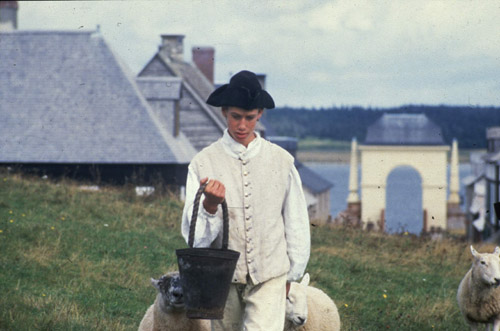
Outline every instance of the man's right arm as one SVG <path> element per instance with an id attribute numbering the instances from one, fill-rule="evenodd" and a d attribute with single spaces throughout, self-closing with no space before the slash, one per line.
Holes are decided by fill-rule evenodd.
<path id="1" fill-rule="evenodd" d="M 222 211 L 220 207 L 215 208 L 208 211 L 203 207 L 199 209 L 195 232 L 194 247 L 209 247 L 211 244 L 217 237 L 222 228 Z M 194 171 L 189 167 L 186 185 L 186 198 L 183 211 L 181 231 L 186 243 L 188 243 L 189 233 L 194 201 L 195 197 L 200 185 L 200 181 Z M 204 194 L 201 198 L 202 204 L 204 207 L 206 197 Z M 212 203 L 207 203 L 209 209 Z"/>

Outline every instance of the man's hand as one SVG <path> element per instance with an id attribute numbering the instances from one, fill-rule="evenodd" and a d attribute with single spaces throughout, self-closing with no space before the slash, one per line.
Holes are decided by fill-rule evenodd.
<path id="1" fill-rule="evenodd" d="M 203 206 L 206 211 L 211 214 L 216 214 L 218 205 L 222 203 L 225 197 L 225 186 L 220 182 L 216 180 L 210 180 L 210 182 L 208 178 L 204 178 L 200 181 L 200 185 L 202 185 L 209 181 L 204 191 L 205 198 L 203 202 Z"/>

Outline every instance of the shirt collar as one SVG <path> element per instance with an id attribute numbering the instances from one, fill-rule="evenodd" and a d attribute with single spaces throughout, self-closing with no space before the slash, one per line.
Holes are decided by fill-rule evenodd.
<path id="1" fill-rule="evenodd" d="M 249 159 L 255 156 L 260 150 L 262 143 L 262 139 L 259 133 L 255 131 L 254 132 L 256 136 L 249 144 L 248 147 L 246 147 L 233 139 L 230 135 L 227 129 L 225 129 L 221 141 L 223 145 L 225 152 L 232 157 L 242 160 Z"/>

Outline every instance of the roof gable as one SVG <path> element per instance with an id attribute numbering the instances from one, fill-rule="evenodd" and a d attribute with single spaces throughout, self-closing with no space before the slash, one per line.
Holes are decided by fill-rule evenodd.
<path id="1" fill-rule="evenodd" d="M 175 72 L 160 58 L 159 54 L 155 54 L 151 60 L 145 65 L 138 75 L 138 77 L 148 76 L 149 77 L 157 77 L 176 76 Z"/>

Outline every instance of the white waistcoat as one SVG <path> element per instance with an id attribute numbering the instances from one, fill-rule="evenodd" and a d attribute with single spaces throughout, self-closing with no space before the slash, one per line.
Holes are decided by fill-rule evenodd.
<path id="1" fill-rule="evenodd" d="M 290 265 L 287 253 L 287 249 L 282 211 L 291 169 L 294 161 L 292 157 L 286 150 L 263 139 L 260 152 L 255 156 L 249 159 L 231 157 L 226 153 L 220 140 L 209 146 L 196 155 L 190 165 L 201 179 L 205 177 L 218 180 L 224 184 L 226 189 L 226 198 L 229 214 L 229 249 L 239 251 L 240 255 L 233 278 L 233 282 L 246 283 L 246 276 L 250 276 L 255 285 L 288 272 Z M 217 242 L 221 242 L 222 233 L 219 233 Z"/>

